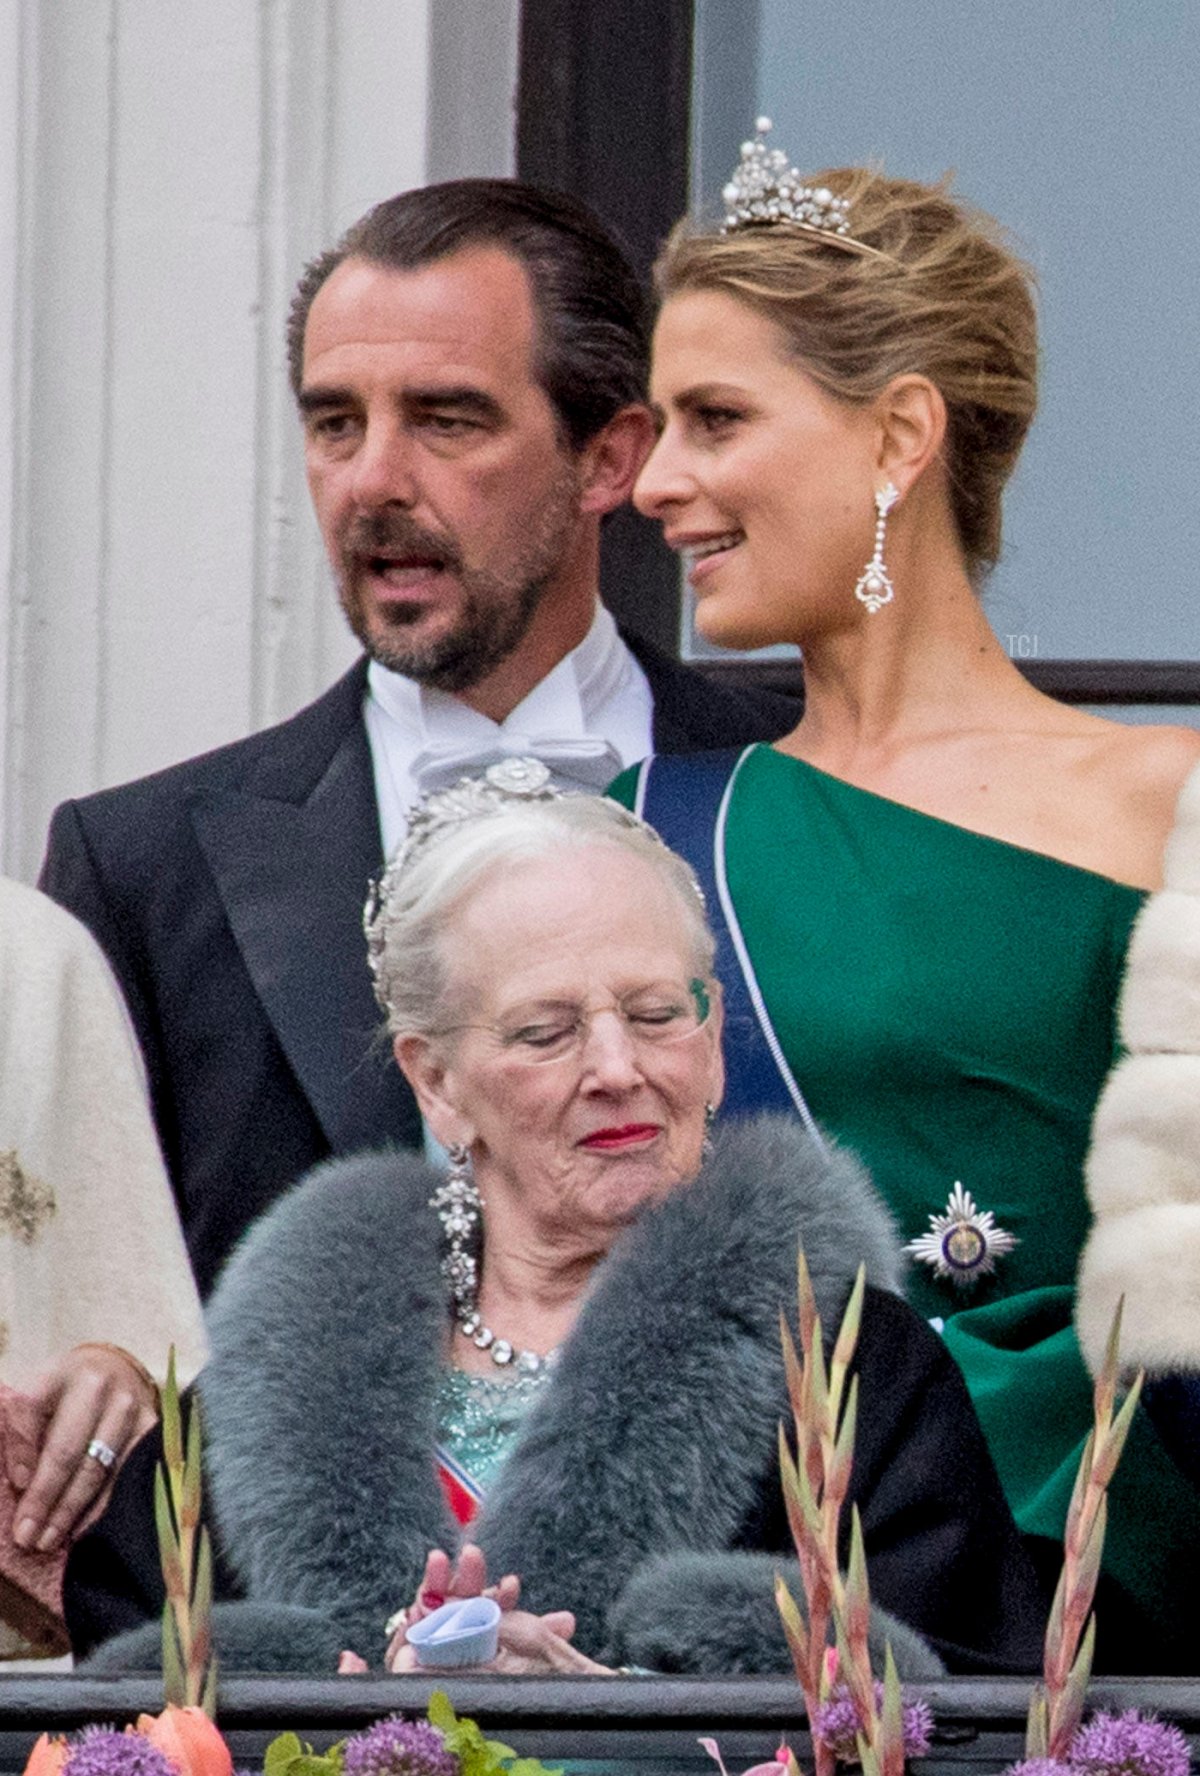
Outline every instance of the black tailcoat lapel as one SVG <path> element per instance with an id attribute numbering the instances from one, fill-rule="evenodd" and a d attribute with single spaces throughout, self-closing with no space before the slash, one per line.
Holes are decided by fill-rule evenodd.
<path id="1" fill-rule="evenodd" d="M 381 847 L 367 739 L 361 719 L 354 719 L 311 792 L 300 802 L 243 790 L 212 792 L 195 803 L 193 822 L 243 959 L 271 1024 L 334 1152 L 420 1138 L 415 1105 L 394 1063 L 371 986 L 361 924 L 368 882 L 381 866 Z"/>

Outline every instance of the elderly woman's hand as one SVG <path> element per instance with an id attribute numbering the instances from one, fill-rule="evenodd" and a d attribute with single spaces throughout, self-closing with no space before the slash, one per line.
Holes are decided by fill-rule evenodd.
<path id="1" fill-rule="evenodd" d="M 396 1625 L 385 1656 L 386 1669 L 397 1673 L 419 1669 L 414 1649 L 407 1642 L 407 1628 L 451 1599 L 487 1596 L 494 1598 L 502 1610 L 497 1658 L 472 1669 L 514 1675 L 537 1673 L 601 1674 L 610 1669 L 593 1661 L 569 1644 L 576 1628 L 574 1616 L 566 1610 L 540 1616 L 518 1609 L 520 1582 L 516 1575 L 506 1575 L 496 1585 L 488 1586 L 485 1557 L 478 1545 L 467 1543 L 454 1563 L 441 1549 L 430 1552 L 415 1602 L 393 1619 Z"/>
<path id="2" fill-rule="evenodd" d="M 14 1514 L 14 1539 L 20 1547 L 51 1554 L 84 1529 L 104 1510 L 120 1467 L 137 1440 L 155 1423 L 158 1413 L 157 1391 L 148 1375 L 127 1352 L 105 1344 L 83 1344 L 66 1353 L 43 1377 L 28 1396 L 11 1396 L 3 1451 L 7 1475 L 18 1496 Z"/>
<path id="3" fill-rule="evenodd" d="M 515 1575 L 507 1575 L 492 1587 L 487 1584 L 486 1558 L 477 1544 L 465 1543 L 456 1562 L 442 1549 L 431 1550 L 413 1602 L 393 1616 L 388 1625 L 391 1635 L 385 1657 L 387 1668 L 393 1670 L 392 1657 L 405 1643 L 408 1628 L 450 1600 L 484 1596 L 492 1597 L 503 1611 L 512 1610 L 519 1596 L 519 1581 Z"/>
<path id="4" fill-rule="evenodd" d="M 403 1613 L 404 1625 L 412 1625 L 450 1600 L 484 1596 L 494 1598 L 503 1610 L 514 1608 L 519 1594 L 519 1581 L 515 1575 L 505 1575 L 494 1585 L 488 1586 L 486 1559 L 478 1545 L 467 1542 L 455 1562 L 443 1550 L 435 1549 L 429 1553 L 415 1600 Z"/>
<path id="5" fill-rule="evenodd" d="M 612 1669 L 592 1660 L 570 1644 L 575 1628 L 575 1618 L 570 1611 L 551 1612 L 541 1617 L 515 1607 L 501 1615 L 499 1647 L 495 1659 L 470 1668 L 476 1671 L 509 1675 L 548 1674 L 585 1675 L 610 1674 Z M 401 1639 L 389 1648 L 387 1667 L 394 1672 L 410 1672 L 420 1669 L 415 1650 Z"/>

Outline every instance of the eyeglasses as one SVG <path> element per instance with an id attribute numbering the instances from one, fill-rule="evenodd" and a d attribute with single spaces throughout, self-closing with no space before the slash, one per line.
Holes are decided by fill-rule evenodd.
<path id="1" fill-rule="evenodd" d="M 709 985 L 695 977 L 685 987 L 671 983 L 654 983 L 631 990 L 611 1002 L 591 1007 L 553 1001 L 524 1009 L 514 1021 L 495 1024 L 464 1024 L 447 1027 L 435 1034 L 446 1035 L 473 1029 L 489 1035 L 506 1057 L 522 1064 L 541 1065 L 579 1057 L 596 1016 L 607 1012 L 618 1017 L 629 1040 L 646 1049 L 670 1046 L 695 1036 L 709 1021 L 712 1007 Z"/>

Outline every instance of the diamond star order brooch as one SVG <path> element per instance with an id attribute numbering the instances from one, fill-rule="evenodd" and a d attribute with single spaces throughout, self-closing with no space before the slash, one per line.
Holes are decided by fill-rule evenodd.
<path id="1" fill-rule="evenodd" d="M 994 1272 L 996 1259 L 1009 1254 L 1019 1242 L 1016 1236 L 996 1225 L 993 1212 L 977 1210 L 972 1194 L 956 1181 L 943 1213 L 929 1215 L 930 1231 L 908 1242 L 903 1249 L 915 1260 L 929 1265 L 940 1278 L 952 1280 L 958 1288 L 971 1287 L 982 1276 Z"/>

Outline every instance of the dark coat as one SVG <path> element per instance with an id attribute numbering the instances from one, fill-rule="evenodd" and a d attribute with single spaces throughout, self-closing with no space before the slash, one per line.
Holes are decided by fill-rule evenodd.
<path id="1" fill-rule="evenodd" d="M 40 886 L 91 928 L 119 977 L 147 1063 L 155 1120 L 202 1294 L 238 1236 L 290 1183 L 327 1157 L 391 1142 L 418 1145 L 421 1127 L 414 1100 L 379 1035 L 380 1020 L 366 966 L 361 917 L 368 879 L 382 866 L 382 852 L 369 748 L 362 716 L 365 660 L 299 715 L 271 729 L 131 784 L 61 805 L 53 819 Z M 630 637 L 654 693 L 654 744 L 674 751 L 777 737 L 799 716 L 791 700 L 764 693 L 732 694 Z"/>
<path id="2" fill-rule="evenodd" d="M 864 1260 L 870 1280 L 858 1354 L 860 1397 L 852 1499 L 861 1513 L 874 1600 L 898 1620 L 887 1626 L 903 1673 L 925 1677 L 939 1670 L 914 1628 L 956 1669 L 1034 1668 L 1042 1620 L 1030 1573 L 958 1372 L 936 1336 L 893 1292 L 900 1263 L 891 1223 L 860 1167 L 847 1154 L 821 1155 L 798 1124 L 782 1117 L 724 1127 L 699 1179 L 638 1219 L 599 1267 L 572 1335 L 473 1527 L 493 1572 L 518 1571 L 528 1608 L 574 1610 L 578 1645 L 597 1658 L 678 1672 L 777 1672 L 791 1669 L 771 1590 L 777 1569 L 798 1583 L 777 1481 L 776 1428 L 787 1407 L 777 1314 L 795 1299 L 795 1251 L 802 1235 L 825 1327 L 834 1330 L 856 1265 Z M 202 1379 L 211 1494 L 222 1549 L 248 1601 L 218 1607 L 217 1640 L 223 1668 L 329 1670 L 344 1645 L 379 1658 L 386 1617 L 413 1593 L 430 1546 L 454 1547 L 459 1538 L 433 1471 L 434 1393 L 447 1331 L 441 1231 L 426 1203 L 438 1177 L 416 1156 L 376 1153 L 322 1167 L 247 1235 L 216 1290 L 209 1319 L 215 1357 Z M 104 1648 L 103 1670 L 149 1661 L 156 1628 Z M 78 1549 L 68 1593 L 78 1607 L 80 1561 Z"/>

